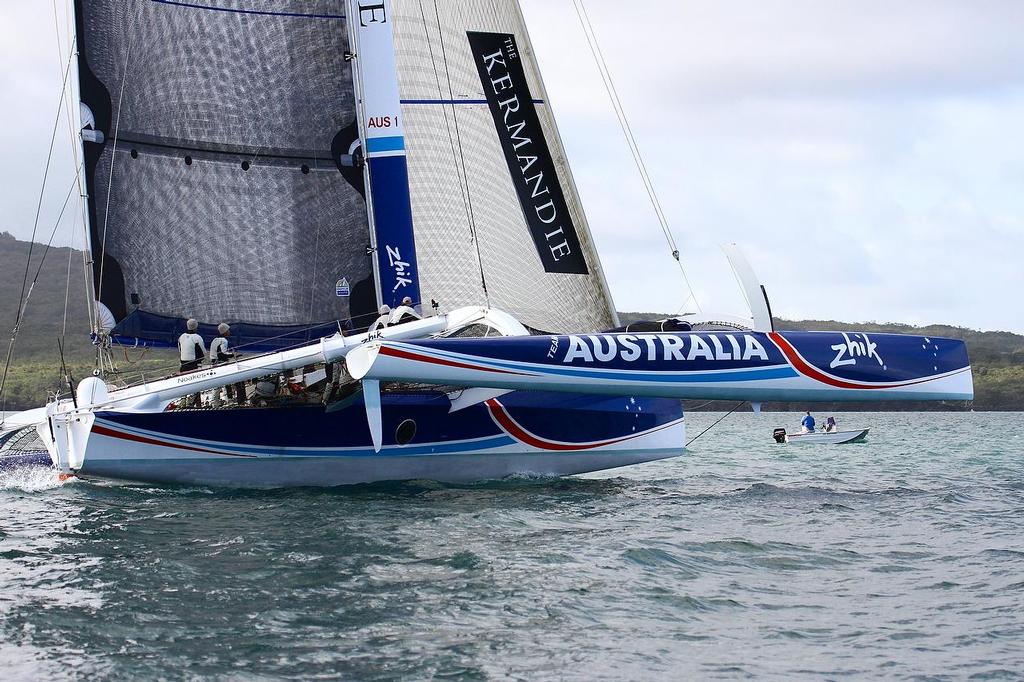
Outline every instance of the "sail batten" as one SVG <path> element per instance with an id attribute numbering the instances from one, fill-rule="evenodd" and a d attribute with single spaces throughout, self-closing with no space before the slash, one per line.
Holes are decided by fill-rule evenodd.
<path id="1" fill-rule="evenodd" d="M 334 19 L 343 20 L 347 17 L 343 14 L 323 14 L 296 12 L 249 9 L 226 7 L 193 2 L 184 2 L 177 0 L 149 0 L 154 3 L 203 10 L 248 15 L 269 16 L 312 19 Z"/>

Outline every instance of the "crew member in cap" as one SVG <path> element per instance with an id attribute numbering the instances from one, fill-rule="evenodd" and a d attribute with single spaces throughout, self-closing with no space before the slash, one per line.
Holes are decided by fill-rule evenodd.
<path id="1" fill-rule="evenodd" d="M 228 350 L 228 339 L 230 336 L 230 326 L 225 323 L 220 323 L 217 328 L 220 335 L 212 341 L 209 349 L 211 364 L 214 365 L 233 359 L 236 355 Z"/>
<path id="2" fill-rule="evenodd" d="M 390 306 L 384 304 L 379 309 L 379 317 L 370 327 L 368 331 L 371 334 L 384 327 L 389 326 L 392 312 Z"/>
<path id="3" fill-rule="evenodd" d="M 201 336 L 197 333 L 199 321 L 189 318 L 186 323 L 187 331 L 179 336 L 178 345 L 180 360 L 180 372 L 186 372 L 196 370 L 206 355 L 206 346 Z"/>
<path id="4" fill-rule="evenodd" d="M 230 326 L 226 323 L 219 323 L 218 328 L 219 336 L 210 343 L 210 358 L 212 366 L 238 358 L 236 353 L 229 350 L 228 340 L 230 336 Z M 239 405 L 244 405 L 246 400 L 245 382 L 239 382 L 225 387 L 228 399 L 237 399 Z M 215 393 L 215 403 L 219 404 L 220 393 L 218 389 Z"/>
<path id="5" fill-rule="evenodd" d="M 415 310 L 411 297 L 407 296 L 402 299 L 400 305 L 391 312 L 390 320 L 390 324 L 398 324 L 412 321 L 422 319 L 421 315 Z"/>

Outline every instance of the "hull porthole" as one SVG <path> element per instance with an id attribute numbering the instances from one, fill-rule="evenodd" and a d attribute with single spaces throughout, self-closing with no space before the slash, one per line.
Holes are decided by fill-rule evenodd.
<path id="1" fill-rule="evenodd" d="M 398 445 L 405 445 L 412 441 L 415 436 L 417 428 L 416 422 L 411 419 L 406 419 L 399 424 L 395 433 L 395 440 Z"/>

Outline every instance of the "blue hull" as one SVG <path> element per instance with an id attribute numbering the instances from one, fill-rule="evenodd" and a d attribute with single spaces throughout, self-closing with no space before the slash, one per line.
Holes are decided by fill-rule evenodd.
<path id="1" fill-rule="evenodd" d="M 562 475 L 604 469 L 679 455 L 683 452 L 682 406 L 679 400 L 515 391 L 455 412 L 445 392 L 384 393 L 382 408 L 384 442 L 380 453 L 374 451 L 361 396 L 342 409 L 328 412 L 318 405 L 145 413 L 99 412 L 91 434 L 88 451 L 79 475 L 134 481 L 256 486 L 335 485 L 393 480 L 425 479 L 462 482 L 520 474 Z"/>

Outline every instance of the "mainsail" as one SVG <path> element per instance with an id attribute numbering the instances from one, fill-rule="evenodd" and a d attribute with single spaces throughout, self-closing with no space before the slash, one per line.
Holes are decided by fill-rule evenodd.
<path id="1" fill-rule="evenodd" d="M 395 15 L 394 34 L 422 297 L 439 299 L 446 308 L 489 301 L 491 305 L 509 311 L 527 325 L 542 330 L 595 330 L 614 326 L 615 312 L 547 99 L 516 0 L 472 0 L 457 3 L 434 0 L 396 0 L 391 3 Z"/>
<path id="2" fill-rule="evenodd" d="M 164 342 L 173 341 L 189 316 L 208 324 L 235 322 L 236 341 L 275 344 L 273 339 L 289 332 L 288 343 L 310 338 L 375 309 L 377 298 L 370 253 L 363 171 L 351 163 L 360 154 L 344 0 L 195 0 L 76 0 L 79 69 L 89 213 L 97 295 L 119 321 L 114 334 Z"/>

